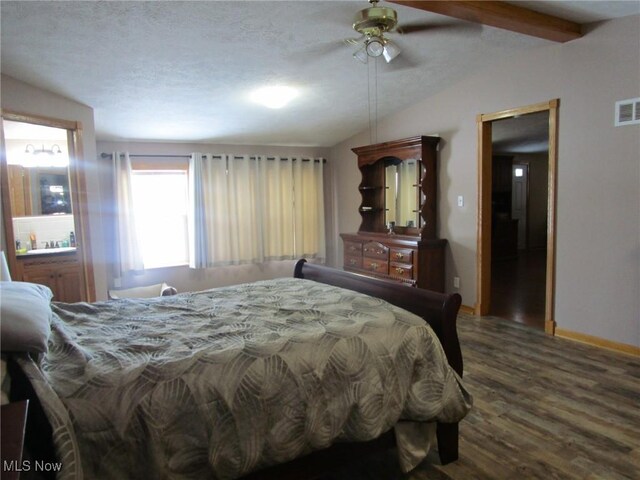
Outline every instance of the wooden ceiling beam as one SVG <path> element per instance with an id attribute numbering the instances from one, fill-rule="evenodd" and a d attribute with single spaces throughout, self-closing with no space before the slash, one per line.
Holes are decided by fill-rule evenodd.
<path id="1" fill-rule="evenodd" d="M 541 13 L 502 1 L 460 1 L 456 0 L 422 1 L 389 0 L 388 2 L 407 6 L 467 21 L 478 23 L 558 42 L 565 42 L 582 37 L 581 25 L 576 23 L 553 16 Z"/>

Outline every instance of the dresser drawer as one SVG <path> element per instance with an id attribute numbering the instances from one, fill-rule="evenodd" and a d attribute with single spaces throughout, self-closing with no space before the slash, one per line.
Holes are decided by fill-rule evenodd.
<path id="1" fill-rule="evenodd" d="M 344 260 L 344 265 L 345 267 L 362 269 L 362 262 L 363 260 L 361 256 L 353 256 L 345 255 Z"/>
<path id="2" fill-rule="evenodd" d="M 368 242 L 363 245 L 363 256 L 366 257 L 385 260 L 388 260 L 389 251 L 388 247 L 378 242 Z"/>
<path id="3" fill-rule="evenodd" d="M 414 279 L 414 270 L 412 265 L 395 263 L 391 263 L 389 269 L 389 275 L 393 277 L 407 279 Z"/>
<path id="4" fill-rule="evenodd" d="M 369 271 L 377 273 L 386 274 L 388 273 L 388 262 L 377 259 L 372 258 L 368 258 L 364 257 L 363 260 L 363 269 Z"/>
<path id="5" fill-rule="evenodd" d="M 393 262 L 408 264 L 413 264 L 414 249 L 392 248 L 390 252 L 390 261 Z"/>
<path id="6" fill-rule="evenodd" d="M 346 241 L 344 243 L 344 249 L 345 261 L 347 256 L 362 256 L 362 243 L 358 242 Z"/>

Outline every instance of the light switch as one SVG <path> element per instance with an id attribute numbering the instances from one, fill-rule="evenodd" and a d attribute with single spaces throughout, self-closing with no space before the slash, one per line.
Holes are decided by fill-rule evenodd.
<path id="1" fill-rule="evenodd" d="M 457 203 L 458 207 L 463 207 L 464 205 L 464 197 L 461 195 L 460 194 L 457 198 Z"/>

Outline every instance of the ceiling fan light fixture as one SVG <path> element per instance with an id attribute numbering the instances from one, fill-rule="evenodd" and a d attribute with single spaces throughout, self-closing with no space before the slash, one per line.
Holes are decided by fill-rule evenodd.
<path id="1" fill-rule="evenodd" d="M 366 47 L 366 52 L 369 56 L 373 57 L 377 57 L 381 56 L 384 52 L 385 47 L 383 37 L 372 37 L 367 39 L 365 49 Z"/>
<path id="2" fill-rule="evenodd" d="M 386 40 L 383 51 L 383 55 L 386 62 L 389 63 L 400 54 L 401 50 L 397 45 L 389 40 Z"/>
<path id="3" fill-rule="evenodd" d="M 368 56 L 366 48 L 366 46 L 362 46 L 361 48 L 356 51 L 353 55 L 354 58 L 359 61 L 365 64 L 368 62 Z"/>

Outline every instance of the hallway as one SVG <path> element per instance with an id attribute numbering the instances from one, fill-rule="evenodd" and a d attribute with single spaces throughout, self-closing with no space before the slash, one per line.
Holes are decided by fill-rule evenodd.
<path id="1" fill-rule="evenodd" d="M 517 258 L 510 260 L 498 260 L 492 264 L 491 297 L 491 305 L 490 314 L 496 316 L 544 330 L 546 271 L 546 249 L 536 249 L 527 251 L 522 250 L 518 252 Z"/>

